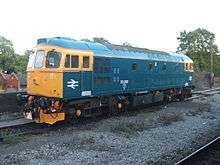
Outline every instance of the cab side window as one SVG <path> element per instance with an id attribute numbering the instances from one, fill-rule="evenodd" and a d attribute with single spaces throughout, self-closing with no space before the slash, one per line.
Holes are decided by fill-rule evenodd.
<path id="1" fill-rule="evenodd" d="M 88 56 L 84 56 L 83 59 L 83 68 L 89 68 L 89 57 Z"/>
<path id="2" fill-rule="evenodd" d="M 65 64 L 65 68 L 70 68 L 70 55 L 66 55 Z"/>
<path id="3" fill-rule="evenodd" d="M 187 62 L 186 65 L 186 70 L 189 70 L 189 66 Z"/>
<path id="4" fill-rule="evenodd" d="M 193 67 L 193 63 L 190 63 L 190 69 L 192 72 L 194 68 Z"/>
<path id="5" fill-rule="evenodd" d="M 137 70 L 137 63 L 133 63 L 132 66 L 132 70 Z"/>
<path id="6" fill-rule="evenodd" d="M 79 68 L 79 56 L 73 55 L 68 55 L 70 54 L 66 55 L 65 64 L 65 68 Z"/>
<path id="7" fill-rule="evenodd" d="M 71 56 L 71 68 L 79 68 L 79 57 L 77 56 Z"/>

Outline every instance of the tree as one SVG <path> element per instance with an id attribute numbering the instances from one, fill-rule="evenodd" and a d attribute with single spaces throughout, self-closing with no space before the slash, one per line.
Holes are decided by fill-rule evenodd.
<path id="1" fill-rule="evenodd" d="M 24 54 L 24 56 L 26 56 L 27 60 L 32 52 L 33 53 L 35 52 L 32 50 L 26 50 Z"/>
<path id="2" fill-rule="evenodd" d="M 0 68 L 1 70 L 10 72 L 14 71 L 14 69 L 13 64 L 14 66 L 13 60 L 15 56 L 14 53 L 13 45 L 11 41 L 2 36 L 0 36 Z"/>
<path id="3" fill-rule="evenodd" d="M 16 55 L 14 61 L 15 65 L 14 66 L 14 72 L 19 73 L 25 73 L 26 71 L 26 69 L 28 61 L 28 56 L 26 55 Z"/>
<path id="4" fill-rule="evenodd" d="M 197 69 L 202 71 L 204 70 L 208 70 L 210 65 L 210 58 L 211 54 L 215 56 L 218 52 L 218 48 L 216 44 L 214 43 L 215 41 L 215 34 L 205 29 L 199 28 L 193 31 L 187 32 L 186 31 L 180 32 L 179 37 L 178 35 L 177 39 L 179 42 L 179 47 L 177 48 L 177 52 L 183 53 L 187 55 L 192 58 L 194 62 Z"/>
<path id="5" fill-rule="evenodd" d="M 85 39 L 81 39 L 81 41 L 91 42 L 92 41 L 87 38 L 83 38 Z"/>
<path id="6" fill-rule="evenodd" d="M 9 73 L 14 72 L 16 73 L 20 72 L 24 73 L 26 69 L 28 58 L 28 56 L 26 55 L 19 55 L 14 52 L 14 50 L 13 45 L 11 41 L 2 36 L 0 36 L 0 70 L 5 71 L 7 71 Z"/>
<path id="7" fill-rule="evenodd" d="M 125 46 L 130 47 L 132 46 L 130 43 L 126 42 L 125 42 L 121 45 Z"/>
<path id="8" fill-rule="evenodd" d="M 102 37 L 94 37 L 93 40 L 94 42 L 103 43 L 107 42 L 108 44 L 108 40 Z"/>

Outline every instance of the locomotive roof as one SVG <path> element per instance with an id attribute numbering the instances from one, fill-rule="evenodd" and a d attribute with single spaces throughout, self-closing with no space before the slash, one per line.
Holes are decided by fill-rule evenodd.
<path id="1" fill-rule="evenodd" d="M 115 45 L 108 42 L 101 42 L 103 43 L 94 42 L 80 41 L 69 38 L 61 37 L 56 37 L 52 38 L 44 38 L 38 39 L 37 44 L 40 45 L 52 45 L 61 47 L 69 49 L 88 50 L 90 50 L 94 52 L 96 56 L 100 56 L 124 58 L 144 59 L 153 60 L 167 61 L 180 62 L 192 62 L 192 61 L 188 56 L 181 54 L 174 53 L 170 53 L 159 51 L 151 50 L 143 48 L 128 46 Z"/>

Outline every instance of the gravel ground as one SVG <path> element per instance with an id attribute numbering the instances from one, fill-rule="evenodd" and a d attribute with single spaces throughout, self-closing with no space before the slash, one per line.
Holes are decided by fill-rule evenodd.
<path id="1" fill-rule="evenodd" d="M 179 102 L 168 104 L 167 108 L 163 106 L 152 107 L 112 117 L 105 117 L 105 119 L 100 119 L 84 120 L 82 123 L 54 131 L 38 135 L 25 136 L 16 143 L 6 144 L 4 143 L 0 144 L 0 164 L 52 164 L 109 164 L 172 164 L 176 162 L 180 159 L 201 146 L 216 136 L 220 134 L 220 93 L 210 97 L 185 102 Z"/>

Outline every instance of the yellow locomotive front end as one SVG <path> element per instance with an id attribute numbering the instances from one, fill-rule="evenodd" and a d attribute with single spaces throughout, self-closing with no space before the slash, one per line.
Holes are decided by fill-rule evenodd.
<path id="1" fill-rule="evenodd" d="M 65 116 L 69 110 L 65 106 L 64 102 L 68 99 L 77 98 L 83 96 L 87 91 L 83 91 L 80 93 L 81 88 L 80 83 L 81 79 L 84 74 L 81 74 L 81 71 L 89 72 L 92 71 L 93 59 L 93 51 L 83 50 L 70 49 L 60 46 L 56 46 L 45 43 L 43 44 L 38 44 L 38 45 L 29 56 L 29 60 L 27 68 L 27 96 L 26 94 L 24 100 L 25 105 L 23 109 L 25 117 L 33 120 L 37 123 L 44 123 L 53 124 L 59 121 L 65 120 Z M 73 105 L 71 108 L 74 109 Z M 58 41 L 60 39 L 55 39 Z M 79 87 L 76 89 L 74 88 Z"/>
<path id="2" fill-rule="evenodd" d="M 63 74 L 61 66 L 62 66 L 63 50 L 59 47 L 44 45 L 46 46 L 39 46 L 30 54 L 29 61 L 27 69 L 27 102 L 25 107 L 24 114 L 27 118 L 35 120 L 35 122 L 40 123 L 45 123 L 52 124 L 58 121 L 65 120 L 65 114 L 62 109 L 62 102 L 61 100 L 63 96 Z"/>

